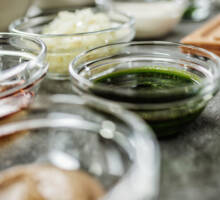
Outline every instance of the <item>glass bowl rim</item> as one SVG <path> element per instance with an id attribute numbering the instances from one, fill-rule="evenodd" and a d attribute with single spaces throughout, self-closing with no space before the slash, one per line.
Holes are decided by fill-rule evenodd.
<path id="1" fill-rule="evenodd" d="M 115 27 L 105 29 L 101 30 L 93 31 L 89 32 L 85 32 L 69 34 L 46 34 L 30 33 L 25 31 L 21 31 L 16 27 L 26 22 L 30 19 L 38 18 L 40 16 L 26 17 L 18 18 L 9 25 L 9 31 L 26 35 L 29 35 L 34 37 L 47 38 L 65 37 L 82 36 L 99 34 L 108 32 L 112 32 L 117 31 L 124 28 L 128 27 L 132 27 L 135 23 L 135 21 L 133 17 L 123 13 L 114 9 L 110 10 L 121 15 L 127 18 L 127 21 Z M 47 14 L 50 15 L 52 15 L 52 13 Z M 57 13 L 57 11 L 54 12 Z M 94 7 L 93 9 L 95 9 Z"/>
<path id="2" fill-rule="evenodd" d="M 80 58 L 85 56 L 90 53 L 97 50 L 103 49 L 107 47 L 119 46 L 146 45 L 158 45 L 165 46 L 184 47 L 201 52 L 215 60 L 217 67 L 214 69 L 218 72 L 211 75 L 213 75 L 212 80 L 210 80 L 206 78 L 198 85 L 189 84 L 189 85 L 177 87 L 169 89 L 163 89 L 158 92 L 164 92 L 165 90 L 168 94 L 171 93 L 175 93 L 180 91 L 184 91 L 187 87 L 188 90 L 194 90 L 203 89 L 201 90 L 207 92 L 207 90 L 205 90 L 211 86 L 209 85 L 216 85 L 220 78 L 220 59 L 218 56 L 211 52 L 205 49 L 198 47 L 190 45 L 186 45 L 181 43 L 164 41 L 133 41 L 131 42 L 123 42 L 115 43 L 104 45 L 85 51 L 81 53 L 77 56 L 70 62 L 69 67 L 70 78 L 75 80 L 79 82 L 79 88 L 84 90 L 84 86 L 87 88 L 91 88 L 98 89 L 104 91 L 109 91 L 109 87 L 103 84 L 97 85 L 93 83 L 85 78 L 79 75 L 78 74 L 74 69 L 74 65 L 77 65 L 77 63 L 80 59 Z M 130 96 L 141 94 L 149 94 L 149 92 L 147 91 L 135 91 L 131 89 L 118 89 L 113 91 L 115 92 L 116 90 L 117 94 L 124 94 Z M 108 57 L 104 57 L 89 61 L 90 62 L 86 61 L 84 63 L 80 64 L 81 67 L 85 66 L 88 64 L 97 62 L 104 59 L 108 59 L 112 57 L 110 56 Z M 202 91 L 201 94 L 203 94 Z"/>
<path id="3" fill-rule="evenodd" d="M 40 68 L 42 69 L 37 76 L 33 79 L 33 77 L 30 77 L 27 81 L 27 82 L 18 86 L 14 87 L 2 92 L 0 92 L 0 97 L 2 97 L 10 95 L 12 93 L 14 93 L 19 90 L 27 88 L 30 85 L 37 81 L 46 74 L 48 67 L 48 65 L 46 61 L 45 60 L 46 56 L 47 48 L 44 42 L 41 40 L 35 37 L 30 37 L 32 36 L 25 35 L 18 33 L 12 33 L 4 32 L 0 32 L 0 39 L 6 37 L 19 37 L 19 38 L 27 40 L 39 45 L 40 47 L 39 53 L 32 59 L 27 62 L 28 65 L 30 66 L 34 66 L 39 64 L 40 63 L 44 66 Z M 3 81 L 8 79 L 6 78 L 10 78 L 12 75 L 7 72 L 5 74 L 1 74 L 0 77 L 0 81 Z M 0 53 L 2 50 L 2 55 L 4 55 L 4 50 L 0 49 Z M 18 72 L 20 72 L 26 69 L 26 66 L 24 69 L 18 70 Z M 12 70 L 12 74 L 17 73 L 16 70 L 14 70 L 15 72 Z M 18 67 L 21 65 L 17 65 Z"/>
<path id="4" fill-rule="evenodd" d="M 134 145 L 135 157 L 131 165 L 126 173 L 120 178 L 119 182 L 115 184 L 112 189 L 111 188 L 101 200 L 117 200 L 118 198 L 117 194 L 119 191 L 121 196 L 126 198 L 124 199 L 130 200 L 134 200 L 135 198 L 140 199 L 144 197 L 150 200 L 158 196 L 159 188 L 160 164 L 160 151 L 158 143 L 154 134 L 151 128 L 141 119 L 131 112 L 124 109 L 120 106 L 114 103 L 110 103 L 93 97 L 88 96 L 83 98 L 75 95 L 61 94 L 54 94 L 56 95 L 46 96 L 48 95 L 39 96 L 38 98 L 42 99 L 46 98 L 52 104 L 60 103 L 81 105 L 88 105 L 94 108 L 98 105 L 100 109 L 106 111 L 114 116 L 118 117 L 130 127 L 132 131 L 132 139 L 131 143 Z M 19 131 L 35 129 L 39 129 L 47 127 L 57 128 L 66 127 L 74 128 L 71 121 L 72 117 L 68 117 L 64 116 L 62 122 L 65 125 L 59 125 L 60 123 L 54 123 L 57 119 L 57 122 L 61 119 L 60 118 L 54 119 L 42 117 L 39 119 L 27 119 L 15 122 L 11 122 L 4 124 L 0 126 L 0 137 L 8 136 L 13 134 Z M 134 193 L 129 194 L 127 190 L 127 184 L 134 180 L 136 178 L 136 183 L 132 188 Z M 141 198 L 137 198 L 137 191 L 140 192 Z M 141 188 L 140 190 L 140 185 L 136 184 L 141 182 Z M 147 184 L 149 188 L 143 187 L 142 186 L 146 186 Z M 48 123 L 45 121 L 48 120 Z"/>

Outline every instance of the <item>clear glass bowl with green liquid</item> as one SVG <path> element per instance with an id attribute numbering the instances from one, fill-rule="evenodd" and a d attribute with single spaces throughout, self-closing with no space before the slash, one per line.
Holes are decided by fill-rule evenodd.
<path id="1" fill-rule="evenodd" d="M 168 42 L 132 42 L 130 43 L 121 43 L 103 46 L 83 53 L 80 55 L 71 63 L 69 68 L 73 84 L 73 88 L 78 94 L 85 95 L 91 95 L 118 103 L 126 108 L 139 114 L 144 120 L 150 124 L 159 137 L 163 137 L 173 135 L 195 119 L 204 109 L 207 104 L 217 92 L 219 88 L 219 77 L 220 73 L 219 68 L 220 62 L 217 56 L 205 50 L 196 47 Z M 100 52 L 100 56 L 105 50 L 113 53 L 107 57 L 102 56 L 94 61 L 90 59 L 92 54 Z"/>

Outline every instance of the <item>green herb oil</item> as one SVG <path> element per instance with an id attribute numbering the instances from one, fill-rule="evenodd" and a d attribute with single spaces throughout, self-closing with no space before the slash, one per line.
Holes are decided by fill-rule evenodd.
<path id="1" fill-rule="evenodd" d="M 167 103 L 186 99 L 197 94 L 198 91 L 193 91 L 183 90 L 188 86 L 197 85 L 199 86 L 201 80 L 200 77 L 190 72 L 177 69 L 169 67 L 153 66 L 143 67 L 126 69 L 110 73 L 99 77 L 92 81 L 97 85 L 104 85 L 108 86 L 108 90 L 100 90 L 96 88 L 91 88 L 91 92 L 97 95 L 113 101 L 120 102 L 140 104 L 149 103 Z M 203 104 L 201 102 L 197 102 L 197 105 L 193 106 L 193 109 L 186 106 L 180 110 L 173 111 L 172 113 L 168 112 L 167 115 L 160 116 L 154 115 L 154 113 L 144 109 L 144 107 L 142 111 L 140 108 L 138 110 L 130 109 L 138 114 L 150 124 L 160 138 L 174 133 L 190 122 L 194 119 L 200 114 L 203 109 L 205 105 L 199 106 Z M 140 95 L 143 91 L 143 95 L 125 96 L 122 91 L 122 94 L 113 92 L 117 89 L 124 91 L 128 89 L 132 89 L 139 92 Z M 181 92 L 175 91 L 169 94 L 169 89 L 181 88 L 182 88 Z M 168 92 L 162 92 L 167 90 Z M 150 92 L 148 93 L 144 93 L 145 92 Z"/>

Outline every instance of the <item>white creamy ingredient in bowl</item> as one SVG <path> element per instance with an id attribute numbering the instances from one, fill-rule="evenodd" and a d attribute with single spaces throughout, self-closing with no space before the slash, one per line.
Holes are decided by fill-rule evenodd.
<path id="1" fill-rule="evenodd" d="M 136 38 L 153 38 L 160 37 L 168 33 L 179 22 L 182 16 L 184 10 L 183 8 L 183 4 L 174 1 L 148 2 L 121 2 L 119 1 L 114 3 L 114 7 L 118 10 L 134 17 L 136 21 Z"/>
<path id="2" fill-rule="evenodd" d="M 121 38 L 120 31 L 111 31 L 98 34 L 73 35 L 61 37 L 57 37 L 45 38 L 43 39 L 47 46 L 48 50 L 49 73 L 54 73 L 66 75 L 68 74 L 68 65 L 77 55 L 83 51 L 102 45 L 110 43 L 116 41 Z M 96 13 L 89 9 L 82 9 L 75 12 L 63 11 L 59 12 L 56 18 L 49 24 L 45 26 L 42 32 L 44 34 L 69 34 L 82 33 L 93 32 L 111 28 L 118 25 L 118 24 L 112 22 L 109 16 L 103 13 Z M 94 59 L 96 56 L 94 54 Z"/>

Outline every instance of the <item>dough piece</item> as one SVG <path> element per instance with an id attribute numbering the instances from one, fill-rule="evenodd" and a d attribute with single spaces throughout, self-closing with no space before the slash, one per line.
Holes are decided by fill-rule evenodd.
<path id="1" fill-rule="evenodd" d="M 181 43 L 186 44 L 193 45 L 199 47 L 204 48 L 220 56 L 220 15 L 218 15 L 212 19 L 207 23 L 203 26 L 192 33 L 185 37 L 181 40 Z"/>

